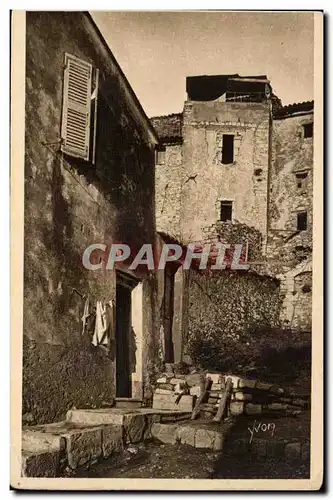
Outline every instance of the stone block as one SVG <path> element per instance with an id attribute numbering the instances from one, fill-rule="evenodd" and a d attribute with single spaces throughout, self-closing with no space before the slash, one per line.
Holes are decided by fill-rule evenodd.
<path id="1" fill-rule="evenodd" d="M 177 433 L 177 425 L 175 424 L 167 424 L 153 423 L 152 427 L 151 428 L 151 433 L 152 437 L 166 444 L 175 444 L 177 441 L 178 434 Z"/>
<path id="2" fill-rule="evenodd" d="M 124 419 L 126 412 L 124 409 L 105 408 L 107 409 L 96 409 L 92 410 L 88 409 L 87 410 L 83 409 L 71 410 L 67 412 L 67 420 L 74 423 L 78 424 L 87 425 L 105 425 L 110 424 L 119 425 L 123 425 Z"/>
<path id="3" fill-rule="evenodd" d="M 196 428 L 193 426 L 179 426 L 178 429 L 178 438 L 182 444 L 186 444 L 191 446 L 194 447 L 195 445 L 195 438 Z"/>
<path id="4" fill-rule="evenodd" d="M 156 388 L 161 389 L 166 389 L 172 391 L 173 391 L 174 387 L 172 384 L 166 383 L 164 384 L 158 384 Z"/>
<path id="5" fill-rule="evenodd" d="M 221 374 L 219 373 L 207 373 L 206 376 L 206 378 L 210 378 L 212 380 L 212 384 L 220 384 L 221 382 Z"/>
<path id="6" fill-rule="evenodd" d="M 118 453 L 123 451 L 123 427 L 121 426 L 107 425 L 102 427 L 102 449 L 103 457 L 106 458 L 114 453 Z"/>
<path id="7" fill-rule="evenodd" d="M 201 389 L 200 386 L 197 385 L 190 388 L 190 395 L 192 395 L 198 397 L 199 397 L 201 393 Z"/>
<path id="8" fill-rule="evenodd" d="M 221 392 L 223 389 L 224 388 L 221 383 L 213 383 L 211 387 L 212 392 L 213 391 L 217 391 Z"/>
<path id="9" fill-rule="evenodd" d="M 170 384 L 175 385 L 180 384 L 184 384 L 184 379 L 180 378 L 171 378 L 169 382 Z"/>
<path id="10" fill-rule="evenodd" d="M 86 428 L 84 429 L 70 431 L 64 435 L 66 442 L 66 447 L 68 466 L 74 469 L 82 465 L 100 457 L 102 453 L 102 432 L 101 428 Z"/>
<path id="11" fill-rule="evenodd" d="M 91 426 L 76 424 L 72 422 L 64 421 L 40 426 L 36 426 L 36 430 L 44 430 L 45 433 L 59 436 L 65 440 L 65 448 L 69 467 L 74 469 L 101 456 L 102 452 L 102 430 L 101 426 Z"/>
<path id="12" fill-rule="evenodd" d="M 65 447 L 65 441 L 61 436 L 53 434 L 47 433 L 29 428 L 31 429 L 23 429 L 22 434 L 22 450 L 28 452 L 45 452 L 49 450 L 52 451 L 59 451 Z"/>
<path id="13" fill-rule="evenodd" d="M 215 389 L 214 391 L 210 391 L 209 395 L 211 398 L 215 398 L 218 399 L 222 397 L 222 391 L 220 390 L 216 391 Z"/>
<path id="14" fill-rule="evenodd" d="M 33 452 L 23 451 L 21 459 L 21 473 L 23 477 L 45 477 L 49 478 L 56 477 L 58 472 L 60 457 L 60 452 L 55 450 L 47 451 L 39 451 Z"/>
<path id="15" fill-rule="evenodd" d="M 219 451 L 220 451 L 223 449 L 224 443 L 224 437 L 222 433 L 220 433 L 216 432 L 215 435 L 214 446 L 214 450 Z"/>
<path id="16" fill-rule="evenodd" d="M 257 404 L 247 403 L 245 407 L 245 413 L 249 415 L 254 415 L 261 414 L 262 412 L 262 406 L 261 404 Z"/>
<path id="17" fill-rule="evenodd" d="M 132 415 L 128 414 L 125 418 L 124 425 L 125 436 L 126 442 L 135 443 L 142 441 L 144 432 L 147 424 L 145 415 L 140 414 L 136 414 Z"/>
<path id="18" fill-rule="evenodd" d="M 235 415 L 235 416 L 243 414 L 244 410 L 244 403 L 242 402 L 236 402 L 236 401 L 230 403 L 230 411 L 231 415 Z"/>
<path id="19" fill-rule="evenodd" d="M 186 375 L 186 379 L 185 377 L 186 382 L 189 387 L 198 386 L 200 387 L 200 383 L 202 376 L 202 375 L 198 373 L 196 373 L 192 374 Z"/>
<path id="20" fill-rule="evenodd" d="M 157 384 L 166 384 L 168 381 L 167 377 L 165 376 L 158 378 L 156 381 Z"/>
<path id="21" fill-rule="evenodd" d="M 272 386 L 272 384 L 265 383 L 261 382 L 257 382 L 256 387 L 256 389 L 266 391 L 270 391 L 270 390 Z"/>
<path id="22" fill-rule="evenodd" d="M 276 395 L 280 395 L 280 396 L 284 394 L 284 389 L 277 386 L 271 386 L 270 388 L 270 392 Z"/>
<path id="23" fill-rule="evenodd" d="M 280 411 L 284 411 L 288 409 L 288 405 L 279 403 L 272 403 L 267 405 L 267 411 L 269 412 L 273 411 L 272 412 L 276 411 L 276 412 Z"/>
<path id="24" fill-rule="evenodd" d="M 256 381 L 254 380 L 240 379 L 238 384 L 239 388 L 243 388 L 254 389 L 256 385 Z"/>
<path id="25" fill-rule="evenodd" d="M 239 392 L 237 392 L 233 394 L 233 399 L 234 399 L 238 401 L 252 401 L 252 395 L 247 393 Z"/>
<path id="26" fill-rule="evenodd" d="M 179 401 L 177 405 L 175 402 L 178 395 L 172 394 L 168 395 L 154 394 L 153 399 L 153 408 L 156 409 L 192 411 L 193 407 L 193 395 L 183 395 Z"/>
<path id="27" fill-rule="evenodd" d="M 301 443 L 297 442 L 293 443 L 289 443 L 285 445 L 285 456 L 287 460 L 296 460 L 300 459 L 301 455 Z"/>
<path id="28" fill-rule="evenodd" d="M 198 428 L 196 431 L 195 436 L 195 448 L 203 448 L 214 449 L 215 436 L 215 432 L 206 429 L 202 429 Z"/>
<path id="29" fill-rule="evenodd" d="M 156 388 L 154 392 L 154 394 L 173 394 L 174 392 L 171 388 L 171 390 L 168 389 Z"/>
<path id="30" fill-rule="evenodd" d="M 227 375 L 226 377 L 225 375 L 225 379 L 226 381 L 229 377 L 232 381 L 233 387 L 233 389 L 237 389 L 239 386 L 240 377 L 236 376 Z"/>

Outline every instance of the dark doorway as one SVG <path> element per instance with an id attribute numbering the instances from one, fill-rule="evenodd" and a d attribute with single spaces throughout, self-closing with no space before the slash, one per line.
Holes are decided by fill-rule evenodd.
<path id="1" fill-rule="evenodd" d="M 173 320 L 174 308 L 174 274 L 166 270 L 165 272 L 164 287 L 164 327 L 165 349 L 165 363 L 174 363 L 174 351 L 172 335 Z"/>
<path id="2" fill-rule="evenodd" d="M 116 288 L 116 396 L 131 398 L 131 384 L 130 361 L 130 339 L 131 317 L 131 288 L 121 283 L 117 283 Z"/>

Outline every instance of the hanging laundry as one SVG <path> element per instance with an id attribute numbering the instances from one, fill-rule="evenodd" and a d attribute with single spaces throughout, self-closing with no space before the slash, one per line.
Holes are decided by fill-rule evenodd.
<path id="1" fill-rule="evenodd" d="M 110 323 L 110 317 L 108 313 L 107 308 L 101 301 L 97 301 L 96 306 L 96 314 L 95 329 L 92 341 L 92 344 L 96 346 L 99 345 L 108 345 L 108 338 Z"/>
<path id="2" fill-rule="evenodd" d="M 87 320 L 90 316 L 90 300 L 88 295 L 85 302 L 83 314 L 81 319 L 83 324 L 82 329 L 82 336 L 85 332 L 85 329 L 87 324 Z"/>

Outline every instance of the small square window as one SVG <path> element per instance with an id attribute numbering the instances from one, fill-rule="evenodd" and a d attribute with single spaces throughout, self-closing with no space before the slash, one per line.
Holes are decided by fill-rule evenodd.
<path id="1" fill-rule="evenodd" d="M 232 164 L 234 161 L 234 135 L 229 134 L 225 134 L 223 135 L 222 146 L 222 164 Z"/>
<path id="2" fill-rule="evenodd" d="M 220 220 L 223 222 L 228 222 L 232 221 L 232 201 L 221 201 L 220 206 Z"/>
<path id="3" fill-rule="evenodd" d="M 304 126 L 303 127 L 303 134 L 304 138 L 314 137 L 313 136 L 313 122 L 302 125 Z"/>
<path id="4" fill-rule="evenodd" d="M 301 189 L 305 187 L 308 175 L 307 173 L 296 173 L 296 185 L 297 189 Z"/>
<path id="5" fill-rule="evenodd" d="M 303 231 L 307 229 L 307 213 L 306 211 L 302 211 L 297 214 L 297 230 L 299 231 Z"/>
<path id="6" fill-rule="evenodd" d="M 164 146 L 160 146 L 156 151 L 156 164 L 161 165 L 161 164 L 165 164 L 165 159 L 166 147 Z"/>

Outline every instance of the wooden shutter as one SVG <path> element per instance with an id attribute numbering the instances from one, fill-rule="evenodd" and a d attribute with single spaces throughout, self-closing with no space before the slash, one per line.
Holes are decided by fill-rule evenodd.
<path id="1" fill-rule="evenodd" d="M 69 54 L 65 54 L 64 88 L 63 101 L 62 126 L 62 151 L 69 155 L 87 160 L 89 160 L 90 128 L 92 65 Z"/>

